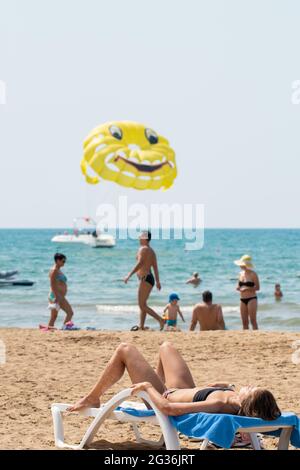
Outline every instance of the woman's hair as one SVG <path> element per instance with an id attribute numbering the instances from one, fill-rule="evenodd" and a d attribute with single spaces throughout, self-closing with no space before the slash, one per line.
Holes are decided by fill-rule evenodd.
<path id="1" fill-rule="evenodd" d="M 238 414 L 240 415 L 260 418 L 266 420 L 273 420 L 281 416 L 281 412 L 272 393 L 268 390 L 259 388 L 249 394 L 249 396 L 243 400 Z"/>
<path id="2" fill-rule="evenodd" d="M 66 260 L 66 256 L 64 254 L 60 253 L 56 253 L 54 256 L 54 258 L 55 262 L 59 260 Z"/>

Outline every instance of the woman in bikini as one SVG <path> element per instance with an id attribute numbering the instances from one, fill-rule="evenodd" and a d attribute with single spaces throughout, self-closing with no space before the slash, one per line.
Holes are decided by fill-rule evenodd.
<path id="1" fill-rule="evenodd" d="M 253 330 L 258 330 L 257 319 L 257 297 L 256 292 L 260 290 L 259 279 L 257 275 L 253 270 L 252 258 L 248 255 L 244 255 L 238 260 L 233 262 L 241 268 L 237 289 L 240 293 L 240 311 L 243 325 L 243 329 L 249 329 L 249 318 L 251 323 Z"/>
<path id="2" fill-rule="evenodd" d="M 73 311 L 71 306 L 66 298 L 67 290 L 67 278 L 60 269 L 65 265 L 66 260 L 66 256 L 60 253 L 55 253 L 54 258 L 55 264 L 51 269 L 49 273 L 50 283 L 50 291 L 48 299 L 49 301 L 50 317 L 48 325 L 48 328 L 53 328 L 59 311 L 61 308 L 66 314 L 64 322 L 65 325 L 70 322 L 73 316 Z"/>
<path id="3" fill-rule="evenodd" d="M 88 394 L 74 405 L 70 407 L 68 411 L 78 411 L 87 407 L 100 407 L 100 399 L 107 390 L 120 380 L 126 369 L 132 382 L 132 395 L 136 395 L 140 391 L 146 391 L 157 408 L 165 414 L 172 416 L 198 412 L 238 414 L 270 420 L 276 419 L 281 413 L 273 395 L 269 390 L 252 386 L 242 387 L 238 392 L 233 384 L 223 383 L 208 384 L 204 389 L 196 386 L 188 366 L 180 354 L 170 342 L 164 342 L 160 347 L 158 365 L 155 371 L 133 344 L 122 343 L 118 346 L 99 379 Z"/>

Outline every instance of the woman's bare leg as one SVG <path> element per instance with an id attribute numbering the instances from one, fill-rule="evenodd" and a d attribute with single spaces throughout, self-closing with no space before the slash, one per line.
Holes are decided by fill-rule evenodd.
<path id="1" fill-rule="evenodd" d="M 141 281 L 139 286 L 138 293 L 138 301 L 140 309 L 140 326 L 139 324 L 140 329 L 144 329 L 145 327 L 145 323 L 146 315 L 148 314 L 154 318 L 158 321 L 160 325 L 160 329 L 163 329 L 164 325 L 164 320 L 153 310 L 147 305 L 147 301 L 152 289 L 152 285 L 145 281 Z"/>
<path id="2" fill-rule="evenodd" d="M 126 369 L 130 377 L 132 383 L 137 383 L 147 381 L 151 383 L 159 393 L 163 393 L 165 389 L 165 386 L 159 377 L 135 346 L 123 342 L 116 350 L 99 379 L 90 392 L 67 411 L 77 411 L 85 407 L 100 407 L 100 397 L 113 385 L 120 380 Z"/>
<path id="3" fill-rule="evenodd" d="M 51 309 L 50 315 L 50 319 L 48 325 L 48 327 L 54 327 L 55 322 L 57 318 L 58 312 L 56 309 Z"/>
<path id="4" fill-rule="evenodd" d="M 68 299 L 64 298 L 60 300 L 60 306 L 62 310 L 66 313 L 66 318 L 65 316 L 64 324 L 65 324 L 71 320 L 74 314 L 71 306 L 67 300 Z"/>
<path id="5" fill-rule="evenodd" d="M 160 353 L 159 356 L 158 363 L 157 365 L 156 372 L 159 377 L 164 385 L 165 383 L 165 377 L 163 365 L 161 360 Z"/>
<path id="6" fill-rule="evenodd" d="M 245 305 L 241 300 L 240 305 L 240 310 L 242 322 L 243 328 L 245 330 L 249 329 L 249 324 L 248 309 L 248 305 Z"/>
<path id="7" fill-rule="evenodd" d="M 187 388 L 194 388 L 195 384 L 191 373 L 186 363 L 179 352 L 172 344 L 168 342 L 164 342 L 160 347 L 159 362 L 157 370 L 157 374 L 162 378 L 164 378 L 165 385 L 168 389 L 171 388 L 178 388 L 182 389 Z"/>
<path id="8" fill-rule="evenodd" d="M 257 299 L 252 299 L 252 300 L 248 302 L 248 312 L 253 330 L 257 330 L 258 329 L 257 318 L 256 320 L 257 312 Z"/>

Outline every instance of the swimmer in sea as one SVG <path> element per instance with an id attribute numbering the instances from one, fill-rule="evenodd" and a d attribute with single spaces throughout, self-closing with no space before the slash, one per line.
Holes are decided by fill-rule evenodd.
<path id="1" fill-rule="evenodd" d="M 186 282 L 186 284 L 190 284 L 194 286 L 195 287 L 197 287 L 200 283 L 202 281 L 200 277 L 199 276 L 198 272 L 194 272 L 191 278 L 189 278 Z"/>
<path id="2" fill-rule="evenodd" d="M 283 293 L 282 293 L 280 284 L 278 282 L 276 285 L 275 283 L 275 288 L 274 295 L 276 300 L 281 300 L 282 296 L 283 298 Z"/>

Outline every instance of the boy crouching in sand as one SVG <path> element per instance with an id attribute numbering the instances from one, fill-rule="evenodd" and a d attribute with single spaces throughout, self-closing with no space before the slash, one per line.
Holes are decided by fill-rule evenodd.
<path id="1" fill-rule="evenodd" d="M 163 318 L 165 320 L 166 328 L 167 331 L 181 331 L 177 329 L 177 315 L 179 314 L 181 317 L 183 322 L 185 322 L 184 318 L 180 309 L 178 302 L 180 299 L 176 293 L 172 293 L 169 297 L 169 302 L 164 309 L 164 313 Z"/>

